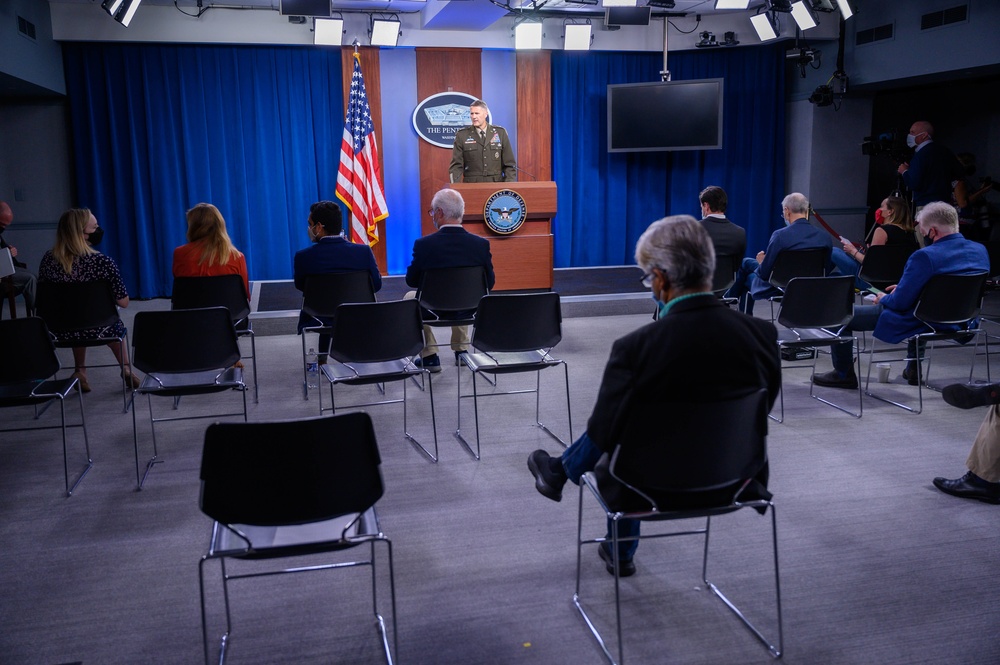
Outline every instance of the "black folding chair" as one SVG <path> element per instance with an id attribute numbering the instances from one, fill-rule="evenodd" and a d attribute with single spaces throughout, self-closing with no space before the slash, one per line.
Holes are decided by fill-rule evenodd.
<path id="1" fill-rule="evenodd" d="M 769 492 L 755 479 L 767 463 L 766 389 L 739 398 L 709 402 L 664 402 L 653 399 L 632 409 L 623 440 L 614 450 L 605 474 L 596 470 L 583 475 L 580 487 L 578 520 L 576 589 L 572 600 L 610 663 L 624 662 L 624 646 L 622 636 L 620 575 L 621 569 L 619 544 L 627 540 L 648 540 L 687 535 L 705 535 L 701 580 L 768 649 L 772 656 L 779 659 L 783 651 L 783 639 L 775 505 Z M 708 577 L 709 547 L 712 518 L 747 508 L 771 512 L 771 538 L 776 599 L 777 643 L 772 643 Z M 584 544 L 610 545 L 615 591 L 615 617 L 618 646 L 616 662 L 594 619 L 586 610 L 581 592 L 582 552 Z M 637 520 L 644 523 L 690 519 L 705 518 L 704 527 L 664 533 L 647 533 L 622 539 L 619 534 L 620 520 Z M 610 529 L 611 537 L 583 538 L 583 516 L 585 488 L 595 498 Z M 741 574 L 748 568 L 749 545 L 743 541 L 738 556 Z M 652 561 L 652 554 L 646 554 L 643 560 Z"/>
<path id="2" fill-rule="evenodd" d="M 859 278 L 878 289 L 883 290 L 888 286 L 898 283 L 909 257 L 915 250 L 911 247 L 895 245 L 875 245 L 868 248 L 864 255 L 864 260 L 860 267 Z"/>
<path id="3" fill-rule="evenodd" d="M 229 588 L 232 581 L 291 573 L 339 570 L 370 566 L 374 620 L 388 664 L 392 665 L 392 651 L 398 651 L 392 543 L 382 532 L 374 505 L 384 492 L 377 444 L 370 417 L 362 412 L 343 415 L 292 421 L 214 424 L 206 430 L 201 469 L 200 510 L 214 521 L 208 551 L 198 564 L 205 664 L 224 661 L 232 633 Z M 205 568 L 207 560 L 219 559 L 226 623 L 217 660 L 210 655 Z M 393 646 L 391 650 L 384 619 L 379 609 L 375 543 L 386 544 Z M 317 564 L 316 555 L 337 553 L 364 545 L 370 546 L 367 558 L 349 561 L 328 558 Z M 310 556 L 308 565 L 270 569 L 261 562 Z M 296 661 L 294 653 L 286 657 Z"/>
<path id="4" fill-rule="evenodd" d="M 256 357 L 255 335 L 250 317 L 251 309 L 242 276 L 234 274 L 229 275 L 198 277 L 174 277 L 172 293 L 172 309 L 195 309 L 218 306 L 223 306 L 229 311 L 237 338 L 249 337 L 251 347 L 250 356 L 240 355 L 251 360 L 254 380 L 254 401 L 259 403 L 259 390 Z"/>
<path id="5" fill-rule="evenodd" d="M 725 293 L 732 287 L 735 282 L 737 272 L 742 262 L 742 257 L 734 255 L 722 254 L 717 254 L 712 288 L 713 293 L 728 306 L 732 306 L 737 304 L 739 299 L 735 298 L 725 297 Z"/>
<path id="6" fill-rule="evenodd" d="M 418 302 L 412 299 L 376 303 L 344 303 L 337 308 L 330 351 L 330 361 L 321 367 L 322 374 L 329 382 L 331 404 L 330 411 L 337 412 L 334 385 L 377 385 L 381 390 L 386 382 L 403 382 L 403 397 L 339 407 L 343 409 L 403 402 L 403 435 L 434 463 L 438 461 L 438 447 L 431 375 L 429 371 L 414 364 L 413 357 L 420 353 L 424 343 Z M 426 375 L 430 401 L 434 448 L 433 454 L 409 432 L 407 421 L 407 378 Z M 324 410 L 321 390 L 319 396 L 321 415 Z"/>
<path id="7" fill-rule="evenodd" d="M 856 344 L 856 337 L 842 331 L 853 318 L 854 286 L 854 276 L 847 275 L 828 277 L 794 278 L 787 284 L 778 314 L 778 323 L 785 327 L 779 331 L 778 344 L 780 350 L 792 350 L 805 349 L 812 350 L 811 356 L 810 397 L 860 419 L 863 413 L 862 394 L 859 381 L 858 392 L 859 409 L 855 413 L 816 394 L 812 378 L 815 374 L 817 356 L 815 348 L 845 343 Z M 780 418 L 774 419 L 780 423 L 784 420 L 783 386 L 780 401 Z M 856 359 L 856 376 L 860 376 L 860 354 Z M 782 374 L 786 369 L 795 368 L 783 365 Z"/>
<path id="8" fill-rule="evenodd" d="M 435 327 L 469 326 L 474 324 L 476 319 L 476 310 L 481 299 L 489 292 L 485 268 L 480 266 L 459 267 L 424 270 L 416 297 L 421 306 L 424 325 Z"/>
<path id="9" fill-rule="evenodd" d="M 44 320 L 52 336 L 96 329 L 110 328 L 120 321 L 116 300 L 107 281 L 76 282 L 57 282 L 39 281 L 37 288 L 37 313 Z M 53 338 L 56 348 L 88 347 L 104 346 L 111 342 L 120 342 L 124 351 L 128 345 L 128 335 L 127 330 L 121 337 L 111 336 L 99 336 L 82 339 L 74 338 L 61 341 Z M 88 368 L 109 367 L 118 367 L 121 373 L 123 404 L 123 412 L 127 412 L 130 405 L 125 369 L 131 370 L 130 366 L 122 362 L 109 364 L 87 364 Z"/>
<path id="10" fill-rule="evenodd" d="M 82 396 L 76 378 L 53 379 L 60 369 L 60 364 L 48 331 L 43 320 L 37 317 L 0 321 L 0 348 L 10 350 L 0 363 L 0 408 L 34 406 L 36 421 L 41 415 L 37 407 L 58 400 L 60 407 L 60 424 L 52 426 L 4 428 L 0 432 L 9 432 L 48 429 L 61 429 L 64 466 L 64 477 L 66 496 L 70 496 L 93 466 L 89 448 Z M 71 486 L 69 477 L 66 432 L 67 427 L 80 427 L 83 433 L 87 463 Z M 72 389 L 77 389 L 77 398 L 80 410 L 80 424 L 66 424 L 65 402 Z"/>
<path id="11" fill-rule="evenodd" d="M 560 364 L 564 370 L 569 431 L 569 441 L 573 441 L 569 392 L 568 369 L 565 361 L 552 357 L 549 352 L 561 341 L 561 314 L 559 294 L 550 292 L 531 294 L 490 294 L 480 301 L 472 338 L 473 352 L 462 355 L 462 362 L 473 374 L 473 394 L 462 395 L 460 381 L 457 388 L 458 400 L 458 423 L 455 435 L 474 458 L 480 460 L 480 443 L 477 376 L 532 372 L 536 372 L 536 385 L 534 389 L 522 390 L 496 391 L 488 395 L 501 395 L 534 393 L 536 404 L 536 425 L 565 447 L 569 444 L 554 433 L 540 421 L 540 371 Z M 461 399 L 473 398 L 476 436 L 475 452 L 461 431 Z"/>
<path id="12" fill-rule="evenodd" d="M 903 361 L 916 367 L 918 391 L 918 404 L 916 408 L 870 391 L 869 386 L 877 339 L 873 336 L 864 391 L 866 395 L 917 414 L 922 412 L 922 387 L 934 389 L 929 382 L 932 342 L 949 341 L 964 345 L 975 339 L 968 381 L 972 383 L 981 330 L 976 321 L 981 311 L 985 284 L 989 275 L 985 272 L 966 275 L 941 274 L 933 276 L 924 287 L 915 306 L 914 316 L 926 326 L 926 331 L 914 335 L 906 340 L 908 349 L 913 342 L 917 357 L 910 356 L 908 350 L 905 357 L 881 361 L 887 363 Z M 989 374 L 989 337 L 984 335 L 988 378 Z M 923 372 L 920 353 L 925 348 L 926 352 L 927 370 Z M 956 326 L 960 328 L 956 331 L 946 330 Z"/>
<path id="13" fill-rule="evenodd" d="M 377 300 L 369 271 L 361 271 L 308 275 L 303 296 L 302 312 L 312 318 L 315 324 L 304 327 L 301 333 L 303 365 L 303 391 L 304 399 L 308 400 L 308 366 L 306 332 L 331 337 L 337 309 L 342 303 L 371 303 Z M 320 353 L 326 353 L 327 349 L 320 349 Z"/>
<path id="14" fill-rule="evenodd" d="M 149 409 L 153 448 L 153 455 L 146 464 L 145 473 L 140 477 L 136 409 L 133 407 L 133 433 L 137 486 L 140 491 L 152 467 L 163 460 L 159 459 L 156 436 L 156 423 L 180 420 L 240 416 L 247 421 L 246 389 L 241 368 L 234 366 L 240 357 L 239 347 L 228 310 L 223 307 L 212 308 L 137 312 L 133 326 L 133 364 L 146 374 L 139 387 L 133 390 L 133 396 L 146 395 Z M 203 395 L 233 390 L 239 391 L 242 397 L 242 412 L 206 414 L 155 418 L 153 412 L 151 396 L 172 397 L 177 410 L 181 396 Z"/>
<path id="15" fill-rule="evenodd" d="M 810 248 L 812 249 L 784 250 L 780 251 L 773 265 L 771 274 L 767 277 L 767 281 L 778 290 L 783 292 L 791 280 L 797 277 L 821 277 L 825 276 L 830 253 L 830 248 Z M 768 297 L 771 308 L 771 320 L 775 321 L 774 304 L 781 301 L 782 295 Z"/>

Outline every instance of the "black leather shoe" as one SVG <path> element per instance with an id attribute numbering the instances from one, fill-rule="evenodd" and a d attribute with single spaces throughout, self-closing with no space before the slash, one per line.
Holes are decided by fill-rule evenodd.
<path id="1" fill-rule="evenodd" d="M 963 409 L 967 409 L 1000 403 L 1000 384 L 984 385 L 952 384 L 943 388 L 942 393 L 944 401 L 950 405 Z"/>
<path id="2" fill-rule="evenodd" d="M 611 547 L 609 543 L 599 543 L 599 556 L 605 562 L 608 573 L 614 576 L 614 565 L 613 556 L 611 552 Z M 626 559 L 619 557 L 619 577 L 628 577 L 634 575 L 636 571 L 635 565 L 632 559 Z"/>
<path id="3" fill-rule="evenodd" d="M 911 361 L 906 366 L 902 373 L 903 378 L 907 380 L 908 384 L 912 386 L 917 386 L 920 382 L 920 371 L 919 364 Z"/>
<path id="4" fill-rule="evenodd" d="M 528 467 L 535 479 L 536 488 L 540 494 L 556 502 L 562 501 L 562 489 L 567 479 L 565 475 L 560 475 L 551 471 L 550 462 L 551 457 L 546 451 L 538 449 L 530 454 L 527 462 Z"/>
<path id="5" fill-rule="evenodd" d="M 960 478 L 952 480 L 940 477 L 934 478 L 933 483 L 940 491 L 957 497 L 975 499 L 992 504 L 1000 504 L 1000 484 L 986 481 L 978 477 L 970 471 Z"/>
<path id="6" fill-rule="evenodd" d="M 857 389 L 858 385 L 858 380 L 853 370 L 842 375 L 838 370 L 832 370 L 829 372 L 813 375 L 813 384 L 820 386 L 847 389 Z"/>
<path id="7" fill-rule="evenodd" d="M 418 358 L 414 361 L 414 365 L 419 368 L 424 368 L 433 373 L 437 373 L 441 372 L 441 367 L 440 360 L 437 354 L 433 354 L 422 358 Z"/>

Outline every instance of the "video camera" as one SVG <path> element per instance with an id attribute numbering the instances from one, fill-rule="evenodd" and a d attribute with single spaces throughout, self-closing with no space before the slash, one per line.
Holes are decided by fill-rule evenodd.
<path id="1" fill-rule="evenodd" d="M 907 146 L 906 139 L 907 133 L 900 130 L 891 130 L 874 136 L 865 137 L 861 146 L 862 154 L 868 156 L 885 155 L 898 165 L 904 163 L 909 162 L 912 157 L 913 151 Z"/>

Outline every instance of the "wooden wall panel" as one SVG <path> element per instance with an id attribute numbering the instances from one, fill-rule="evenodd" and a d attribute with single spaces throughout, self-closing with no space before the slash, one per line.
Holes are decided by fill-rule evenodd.
<path id="1" fill-rule="evenodd" d="M 522 170 L 518 175 L 518 180 L 528 180 L 547 181 L 552 179 L 551 136 L 551 59 L 549 51 L 517 52 L 516 57 L 517 83 L 517 151 L 518 167 Z"/>
<path id="2" fill-rule="evenodd" d="M 417 83 L 417 100 L 413 100 L 413 105 L 431 95 L 446 92 L 460 92 L 480 96 L 482 87 L 481 49 L 433 48 L 417 48 L 416 53 Z M 422 234 L 426 235 L 434 231 L 429 217 L 425 212 L 430 206 L 430 202 L 434 193 L 449 184 L 448 168 L 451 160 L 451 150 L 434 146 L 419 138 L 419 149 Z"/>
<path id="3" fill-rule="evenodd" d="M 359 47 L 359 60 L 371 111 L 375 134 L 379 148 L 380 172 L 384 163 L 382 123 L 379 49 L 375 47 Z M 353 46 L 343 46 L 342 51 L 342 78 L 345 113 L 348 104 L 354 64 L 353 54 L 354 50 Z M 385 220 L 378 222 L 379 242 L 372 247 L 380 271 L 383 275 L 387 274 L 387 267 L 385 235 Z M 394 212 L 390 206 L 390 218 Z"/>

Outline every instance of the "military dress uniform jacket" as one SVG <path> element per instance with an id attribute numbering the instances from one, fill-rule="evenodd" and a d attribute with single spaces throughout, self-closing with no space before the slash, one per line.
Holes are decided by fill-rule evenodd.
<path id="1" fill-rule="evenodd" d="M 477 129 L 472 126 L 465 127 L 456 133 L 451 163 L 449 169 L 452 182 L 499 182 L 516 180 L 516 160 L 506 130 L 502 127 L 488 124 L 485 129 L 485 138 L 480 137 Z"/>

